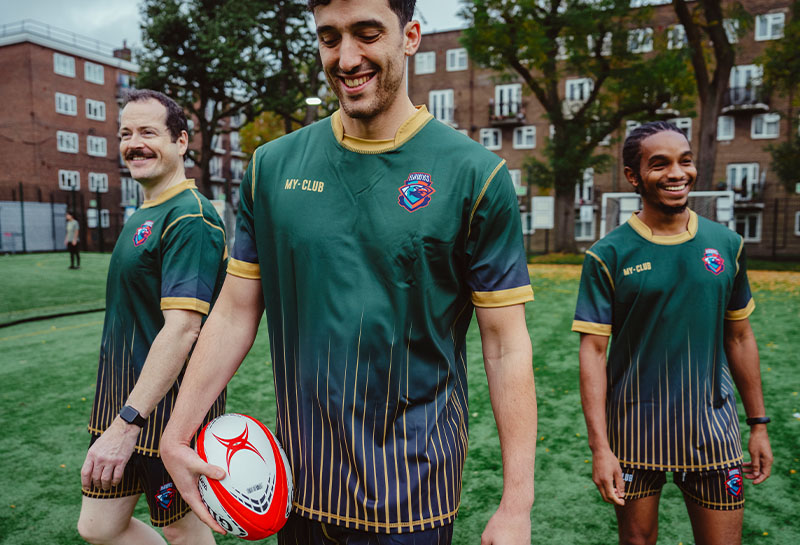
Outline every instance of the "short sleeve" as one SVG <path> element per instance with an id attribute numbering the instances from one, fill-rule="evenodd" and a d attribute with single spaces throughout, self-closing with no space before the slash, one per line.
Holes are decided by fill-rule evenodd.
<path id="1" fill-rule="evenodd" d="M 528 272 L 517 199 L 509 173 L 502 161 L 487 176 L 479 196 L 474 204 L 470 217 L 468 241 L 469 268 L 467 281 L 472 291 L 472 302 L 477 307 L 502 307 L 532 301 L 533 295 Z"/>
<path id="2" fill-rule="evenodd" d="M 747 272 L 746 257 L 743 245 L 743 240 L 741 240 L 736 265 L 736 274 L 734 281 L 733 289 L 726 308 L 725 319 L 730 320 L 742 320 L 749 317 L 755 308 L 755 303 L 751 293 Z"/>
<path id="3" fill-rule="evenodd" d="M 208 315 L 217 284 L 218 277 L 222 272 L 222 263 L 225 258 L 225 234 L 223 228 L 204 217 L 202 213 L 188 215 L 180 218 L 166 229 L 162 237 L 161 292 L 161 310 L 176 309 L 192 310 Z"/>
<path id="4" fill-rule="evenodd" d="M 614 284 L 607 266 L 597 254 L 589 250 L 584 259 L 572 331 L 597 335 L 608 336 L 612 335 Z"/>
<path id="5" fill-rule="evenodd" d="M 228 263 L 228 273 L 239 277 L 251 279 L 260 279 L 260 268 L 255 241 L 253 205 L 254 201 L 255 177 L 256 159 L 260 150 L 256 150 L 246 171 L 240 186 L 240 200 L 236 223 L 234 244 L 231 258 Z"/>

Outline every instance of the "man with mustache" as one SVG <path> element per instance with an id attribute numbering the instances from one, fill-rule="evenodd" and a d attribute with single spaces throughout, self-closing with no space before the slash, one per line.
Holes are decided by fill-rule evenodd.
<path id="1" fill-rule="evenodd" d="M 658 502 L 669 471 L 684 496 L 696 543 L 703 545 L 733 545 L 741 543 L 744 498 L 743 477 L 759 484 L 770 475 L 772 460 L 761 384 L 758 350 L 748 317 L 755 307 L 749 287 L 742 237 L 724 226 L 699 216 L 686 206 L 697 173 L 688 140 L 678 128 L 664 121 L 640 125 L 626 139 L 623 149 L 624 174 L 641 196 L 642 209 L 624 224 L 593 245 L 585 258 L 572 330 L 580 333 L 580 374 L 581 394 L 593 459 L 593 479 L 605 501 L 615 505 L 621 544 L 655 544 L 658 536 Z M 743 463 L 734 386 L 739 390 L 748 419 L 750 462 Z"/>
<path id="2" fill-rule="evenodd" d="M 504 482 L 502 498 L 483 535 L 483 543 L 529 545 L 531 538 L 530 513 L 534 497 L 536 407 L 530 343 L 523 304 L 532 299 L 516 196 L 504 161 L 412 104 L 407 94 L 405 67 L 420 45 L 420 23 L 412 20 L 414 0 L 311 0 L 308 5 L 314 16 L 324 72 L 341 105 L 332 116 L 257 149 L 243 179 L 235 246 L 222 294 L 200 337 L 163 442 L 163 457 L 179 488 L 201 518 L 218 531 L 223 531 L 203 509 L 197 490 L 198 473 L 220 479 L 225 469 L 204 464 L 191 449 L 191 440 L 210 402 L 232 377 L 253 342 L 262 314 L 266 308 L 278 412 L 275 430 L 289 458 L 295 486 L 292 516 L 278 536 L 279 544 L 450 544 L 459 502 L 467 443 L 466 330 L 476 309 L 490 394 L 500 439 Z"/>
<path id="3" fill-rule="evenodd" d="M 107 283 L 106 308 L 95 397 L 90 422 L 91 443 L 81 473 L 83 500 L 78 527 L 81 537 L 95 544 L 164 545 L 164 540 L 153 528 L 131 516 L 141 494 L 146 495 L 152 526 L 161 527 L 168 543 L 214 544 L 213 535 L 183 501 L 159 457 L 159 441 L 181 383 L 184 367 L 203 322 L 222 285 L 227 260 L 223 224 L 212 205 L 185 176 L 183 157 L 188 145 L 187 119 L 182 109 L 172 99 L 152 90 L 132 90 L 126 97 L 120 123 L 120 153 L 133 176 L 142 186 L 145 202 L 126 222 L 112 254 Z M 224 390 L 212 400 L 201 420 L 208 421 L 224 412 L 225 394 Z"/>

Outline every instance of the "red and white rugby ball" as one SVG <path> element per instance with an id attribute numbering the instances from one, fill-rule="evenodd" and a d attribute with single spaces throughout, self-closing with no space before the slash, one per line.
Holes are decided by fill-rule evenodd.
<path id="1" fill-rule="evenodd" d="M 293 490 L 292 476 L 287 457 L 274 435 L 258 420 L 244 414 L 228 413 L 215 418 L 199 434 L 196 445 L 196 451 L 203 460 L 226 470 L 227 476 L 219 481 L 201 476 L 198 483 L 201 496 L 212 516 L 227 532 L 247 540 L 259 540 L 275 533 L 284 525 L 290 513 Z"/>

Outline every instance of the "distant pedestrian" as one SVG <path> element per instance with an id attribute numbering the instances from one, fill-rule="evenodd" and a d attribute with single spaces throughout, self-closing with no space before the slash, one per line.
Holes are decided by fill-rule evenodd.
<path id="1" fill-rule="evenodd" d="M 79 239 L 79 223 L 70 212 L 66 212 L 66 233 L 64 242 L 70 254 L 70 264 L 69 269 L 80 269 L 80 258 L 78 245 Z"/>

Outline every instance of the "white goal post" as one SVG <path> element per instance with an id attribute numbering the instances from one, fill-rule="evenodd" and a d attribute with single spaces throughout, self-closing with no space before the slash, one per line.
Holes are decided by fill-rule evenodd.
<path id="1" fill-rule="evenodd" d="M 695 191 L 689 193 L 689 208 L 698 214 L 714 221 L 724 224 L 732 230 L 735 230 L 735 221 L 733 212 L 734 200 L 734 191 Z M 602 238 L 612 230 L 628 220 L 631 214 L 641 209 L 641 200 L 639 195 L 633 192 L 609 192 L 602 195 L 601 219 L 599 237 Z"/>

